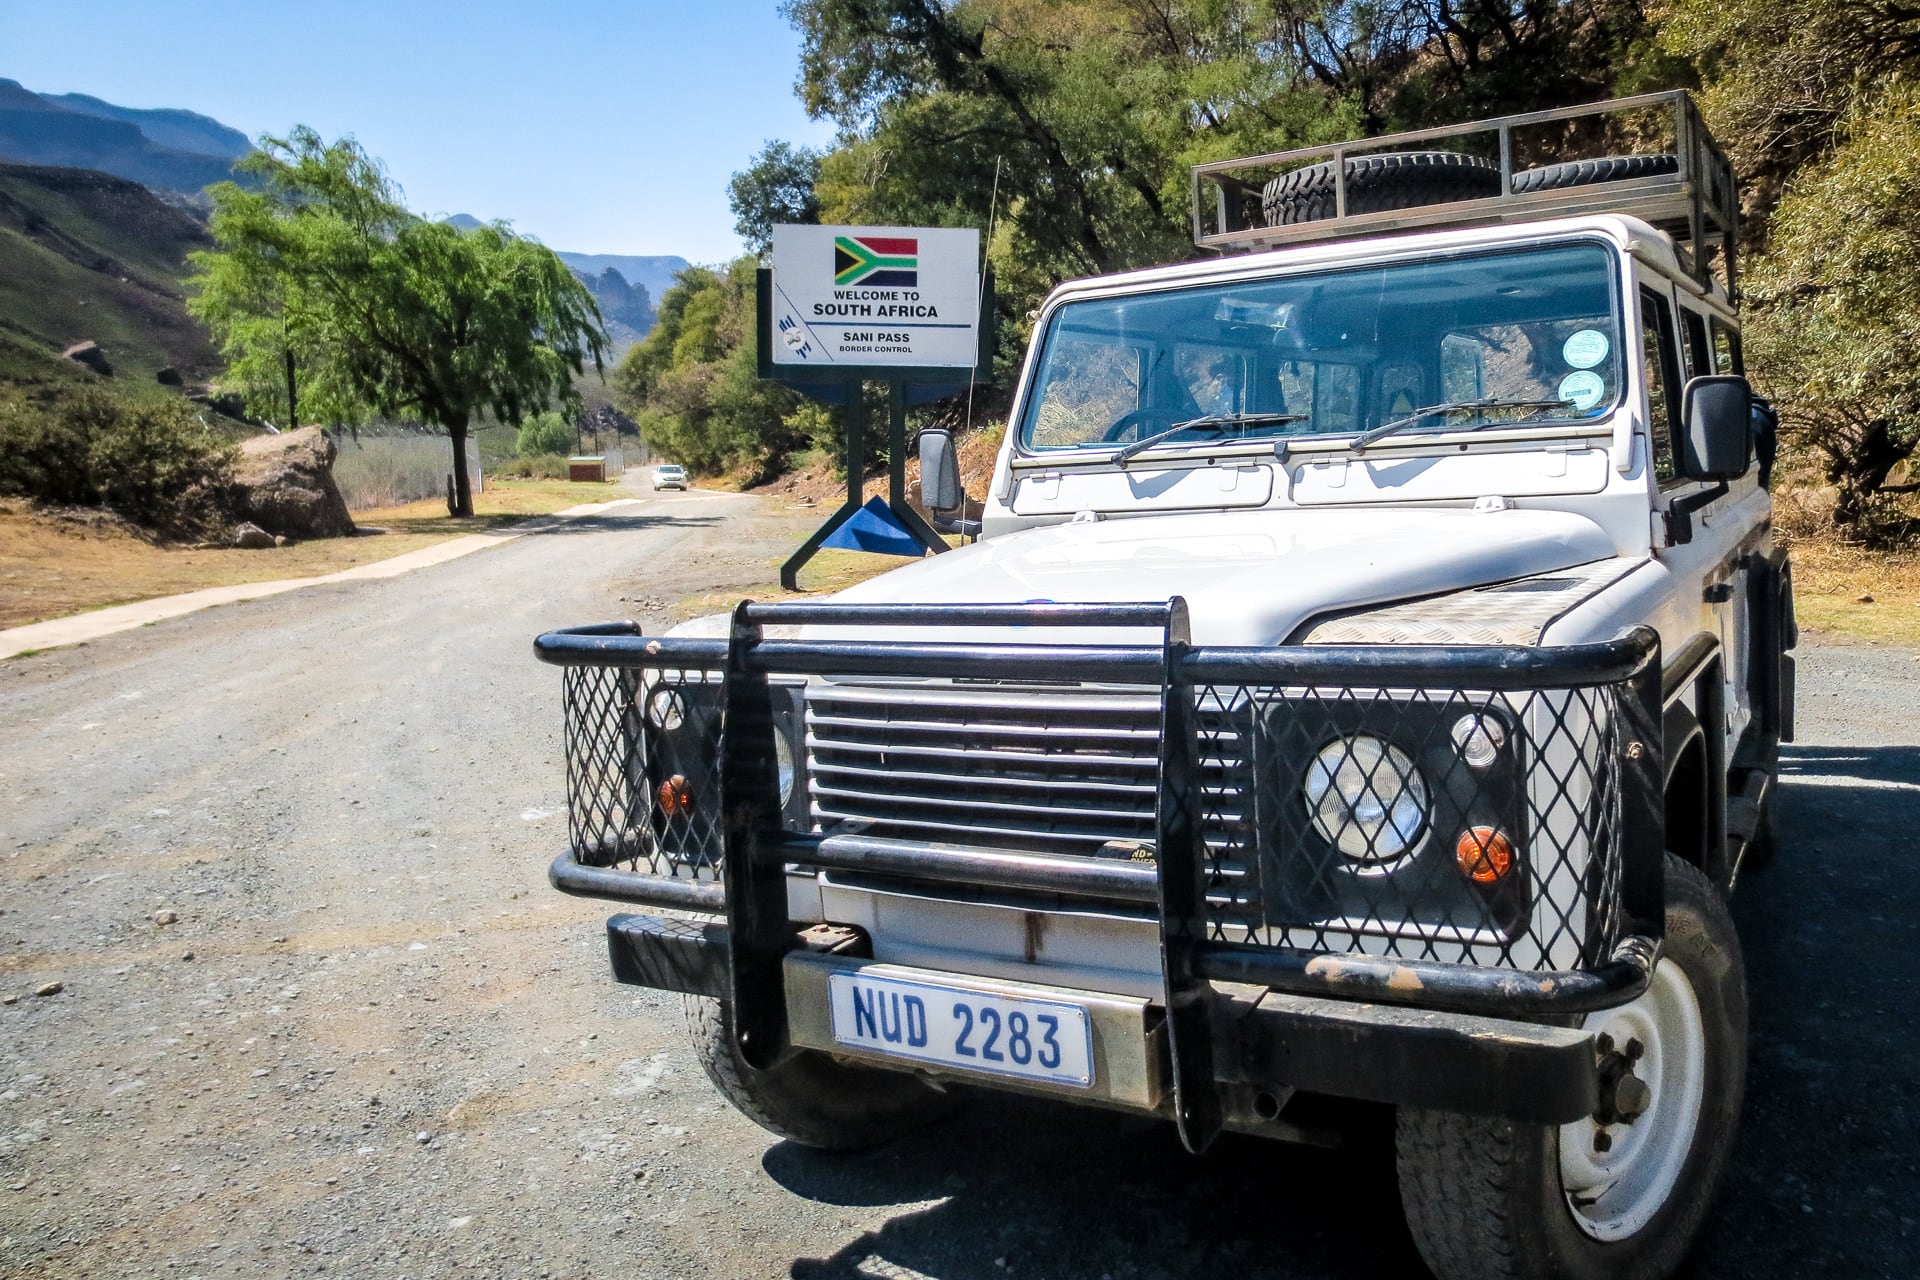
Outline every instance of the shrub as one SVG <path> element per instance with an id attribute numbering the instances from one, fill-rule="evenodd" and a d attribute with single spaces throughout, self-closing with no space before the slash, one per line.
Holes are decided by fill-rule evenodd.
<path id="1" fill-rule="evenodd" d="M 131 519 L 161 529 L 183 529 L 205 525 L 218 514 L 209 507 L 221 504 L 231 464 L 231 453 L 218 443 L 190 406 L 178 401 L 124 407 L 113 422 L 92 432 L 87 453 L 88 467 L 102 502 Z"/>
<path id="2" fill-rule="evenodd" d="M 129 404 L 90 387 L 38 402 L 15 395 L 0 401 L 0 492 L 65 505 L 107 505 L 135 521 L 166 532 L 196 531 L 219 521 L 227 505 L 231 452 L 201 421 L 193 406 L 175 399 Z"/>
<path id="3" fill-rule="evenodd" d="M 88 436 L 84 428 L 53 408 L 32 403 L 16 394 L 0 401 L 0 494 L 32 498 L 65 505 L 87 505 L 99 500 L 87 464 Z"/>
<path id="4" fill-rule="evenodd" d="M 508 461 L 495 468 L 494 475 L 530 478 L 565 479 L 569 476 L 568 457 L 555 453 L 519 457 Z"/>
<path id="5" fill-rule="evenodd" d="M 515 452 L 518 457 L 527 458 L 543 455 L 565 455 L 575 447 L 577 436 L 574 428 L 560 413 L 549 411 L 526 419 L 520 426 L 516 435 Z"/>

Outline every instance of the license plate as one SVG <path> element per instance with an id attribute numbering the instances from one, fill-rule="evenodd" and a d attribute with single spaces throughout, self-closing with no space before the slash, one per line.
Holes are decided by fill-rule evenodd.
<path id="1" fill-rule="evenodd" d="M 1085 1088 L 1093 1084 L 1090 1026 L 1086 1009 L 1073 1004 L 999 995 L 854 973 L 833 973 L 829 982 L 831 1025 L 835 1041 L 850 1047 L 969 1071 Z"/>

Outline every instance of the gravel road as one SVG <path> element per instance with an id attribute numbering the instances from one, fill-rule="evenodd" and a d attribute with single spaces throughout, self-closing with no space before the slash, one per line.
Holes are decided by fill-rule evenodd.
<path id="1" fill-rule="evenodd" d="M 556 675 L 530 660 L 528 639 L 551 625 L 657 611 L 692 592 L 756 581 L 807 525 L 754 499 L 695 494 L 653 500 L 395 580 L 324 587 L 200 613 L 84 646 L 0 664 L 0 1031 L 0 1275 L 83 1276 L 1005 1277 L 1363 1277 L 1417 1274 L 1381 1132 L 1331 1155 L 1231 1138 L 1195 1161 L 1161 1125 L 1025 1101 L 982 1099 L 936 1130 L 871 1155 L 827 1158 L 778 1143 L 723 1107 L 681 1043 L 677 1002 L 615 985 L 605 971 L 601 908 L 546 888 L 544 864 L 564 843 Z M 1911 1275 L 1920 1134 L 1914 970 L 1899 957 L 1920 948 L 1920 654 L 1814 647 L 1801 657 L 1801 743 L 1790 751 L 1783 856 L 1745 881 L 1735 903 L 1752 973 L 1755 1035 L 1749 1103 L 1733 1176 L 1693 1275 Z"/>

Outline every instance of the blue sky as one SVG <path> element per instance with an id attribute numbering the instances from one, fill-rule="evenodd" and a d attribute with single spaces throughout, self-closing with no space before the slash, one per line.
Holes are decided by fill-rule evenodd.
<path id="1" fill-rule="evenodd" d="M 704 263 L 738 253 L 724 184 L 770 137 L 820 144 L 831 129 L 808 120 L 793 94 L 799 43 L 771 0 L 461 0 L 200 0 L 189 4 L 154 0 L 0 0 L 0 74 L 40 92 L 82 92 L 133 107 L 188 107 L 256 136 L 305 122 L 330 138 L 350 132 L 387 166 L 418 211 L 506 218 L 554 248 L 596 253 L 677 254 Z"/>

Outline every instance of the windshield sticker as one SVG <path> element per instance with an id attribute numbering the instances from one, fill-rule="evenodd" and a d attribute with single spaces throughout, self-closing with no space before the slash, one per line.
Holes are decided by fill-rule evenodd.
<path id="1" fill-rule="evenodd" d="M 1563 346 L 1563 358 L 1568 365 L 1580 370 L 1590 369 L 1599 364 L 1607 357 L 1610 347 L 1607 336 L 1597 329 L 1582 329 L 1569 336 Z"/>
<path id="2" fill-rule="evenodd" d="M 1586 370 L 1581 370 L 1567 375 L 1559 384 L 1557 394 L 1560 399 L 1571 402 L 1577 410 L 1584 412 L 1593 408 L 1600 402 L 1605 393 L 1605 383 L 1599 374 Z"/>

